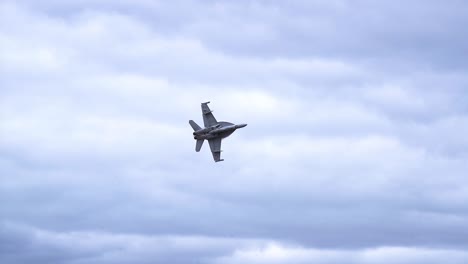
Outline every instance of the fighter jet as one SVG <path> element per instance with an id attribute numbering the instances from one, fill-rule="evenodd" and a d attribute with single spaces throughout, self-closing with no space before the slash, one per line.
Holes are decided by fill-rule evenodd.
<path id="1" fill-rule="evenodd" d="M 248 124 L 240 124 L 236 125 L 231 123 L 222 121 L 218 122 L 212 113 L 212 111 L 208 106 L 209 101 L 201 104 L 201 108 L 203 117 L 204 124 L 204 128 L 202 128 L 192 120 L 189 120 L 189 123 L 194 130 L 193 135 L 196 142 L 196 147 L 195 149 L 197 153 L 201 150 L 204 140 L 208 140 L 213 157 L 215 162 L 224 161 L 221 158 L 221 143 L 222 139 L 227 137 L 233 133 L 236 129 L 246 127 Z"/>

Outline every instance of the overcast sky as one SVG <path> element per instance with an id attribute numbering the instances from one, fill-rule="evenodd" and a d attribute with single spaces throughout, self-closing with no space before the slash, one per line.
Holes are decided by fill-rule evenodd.
<path id="1" fill-rule="evenodd" d="M 468 2 L 460 0 L 434 1 L 313 0 L 309 1 L 171 1 L 131 0 L 117 1 L 1 0 L 0 5 L 0 260 L 1 264 L 31 263 L 78 264 L 157 263 L 203 263 L 210 264 L 251 263 L 402 264 L 468 263 L 468 30 Z M 203 124 L 199 103 L 208 101 L 218 120 L 249 124 L 222 142 L 224 162 L 214 163 L 207 144 L 196 154 L 189 118 Z"/>

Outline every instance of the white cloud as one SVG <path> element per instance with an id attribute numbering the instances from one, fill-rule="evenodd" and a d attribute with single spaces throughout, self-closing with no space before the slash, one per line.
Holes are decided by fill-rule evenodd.
<path id="1" fill-rule="evenodd" d="M 444 256 L 456 263 L 466 259 L 466 253 L 456 249 L 465 246 L 467 182 L 465 178 L 466 166 L 466 76 L 446 68 L 442 71 L 429 68 L 407 69 L 426 60 L 415 51 L 414 56 L 391 58 L 395 53 L 407 54 L 409 48 L 396 45 L 387 55 L 388 43 L 379 49 L 373 30 L 380 20 L 369 16 L 367 2 L 361 16 L 377 23 L 367 26 L 351 19 L 345 33 L 340 16 L 357 8 L 341 1 L 308 3 L 295 2 L 288 6 L 263 2 L 248 3 L 190 2 L 183 8 L 162 2 L 19 2 L 0 3 L 0 169 L 0 195 L 4 201 L 0 220 L 45 228 L 31 231 L 38 247 L 52 247 L 68 256 L 85 255 L 76 263 L 110 263 L 160 259 L 184 263 L 193 260 L 210 262 L 297 263 L 321 262 L 382 263 L 394 258 L 396 263 L 420 263 L 427 253 L 436 264 Z M 201 153 L 195 153 L 189 118 L 202 124 L 199 103 L 209 100 L 218 120 L 250 124 L 223 142 L 225 163 L 213 163 L 207 144 Z M 407 37 L 398 34 L 400 26 L 395 24 L 391 33 L 404 41 Z M 372 4 L 379 15 L 381 6 Z M 444 67 L 439 59 L 434 64 Z"/>
<path id="2" fill-rule="evenodd" d="M 376 263 L 380 264 L 389 263 L 443 263 L 446 261 L 453 263 L 464 263 L 468 258 L 468 253 L 462 250 L 451 250 L 420 248 L 386 247 L 358 250 L 327 250 L 287 247 L 276 244 L 269 244 L 262 248 L 254 249 L 237 250 L 232 256 L 221 258 L 218 263 L 331 263 Z"/>

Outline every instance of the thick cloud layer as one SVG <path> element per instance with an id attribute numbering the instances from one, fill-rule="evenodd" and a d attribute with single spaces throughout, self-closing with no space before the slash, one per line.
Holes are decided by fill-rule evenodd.
<path id="1" fill-rule="evenodd" d="M 54 1 L 2 1 L 0 11 L 0 263 L 394 263 L 467 263 L 468 225 L 467 137 L 468 130 L 466 61 L 467 33 L 460 25 L 468 23 L 467 6 L 463 1 L 414 1 L 404 6 L 390 1 L 290 1 L 282 3 L 269 1 Z M 225 163 L 214 163 L 206 145 L 200 154 L 195 152 L 188 119 L 201 123 L 200 102 L 210 101 L 217 119 L 250 124 L 223 142 Z"/>

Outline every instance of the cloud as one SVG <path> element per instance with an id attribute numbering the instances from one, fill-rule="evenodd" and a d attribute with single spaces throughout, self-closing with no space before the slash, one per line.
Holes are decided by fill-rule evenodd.
<path id="1" fill-rule="evenodd" d="M 366 249 L 359 251 L 329 250 L 322 250 L 290 247 L 274 244 L 270 244 L 262 248 L 242 250 L 237 251 L 229 257 L 222 257 L 218 263 L 291 263 L 364 263 L 441 263 L 449 259 L 454 263 L 463 263 L 467 258 L 466 252 L 455 250 L 434 250 L 419 248 L 386 247 L 370 249 Z"/>
<path id="2" fill-rule="evenodd" d="M 149 1 L 94 2 L 20 1 L 0 3 L 0 77 L 0 184 L 2 236 L 0 259 L 8 263 L 50 262 L 65 263 L 191 262 L 220 263 L 311 263 L 387 263 L 420 263 L 426 255 L 436 264 L 444 258 L 458 264 L 466 260 L 467 229 L 466 132 L 466 79 L 459 53 L 466 37 L 457 27 L 464 18 L 460 1 L 436 9 L 435 2 L 413 3 L 402 9 L 389 2 L 295 1 L 288 4 L 257 1 L 230 3 L 223 1 L 191 1 L 177 4 Z M 202 123 L 199 102 L 210 101 L 217 119 L 250 124 L 223 142 L 225 163 L 213 163 L 207 147 L 195 154 L 189 119 Z M 445 46 L 443 39 L 454 40 Z"/>
<path id="3" fill-rule="evenodd" d="M 72 232 L 62 233 L 39 229 L 31 227 L 8 224 L 3 224 L 1 231 L 1 259 L 10 263 L 27 263 L 31 261 L 42 261 L 58 263 L 127 263 L 131 262 L 146 263 L 162 262 L 183 263 L 237 263 L 241 262 L 256 263 L 344 263 L 440 263 L 447 260 L 453 263 L 464 263 L 468 258 L 468 252 L 460 250 L 401 247 L 390 247 L 368 248 L 354 251 L 350 250 L 305 248 L 266 240 L 244 239 L 221 237 L 183 236 L 156 236 L 94 232 Z M 14 254 L 21 249 L 22 255 Z"/>

